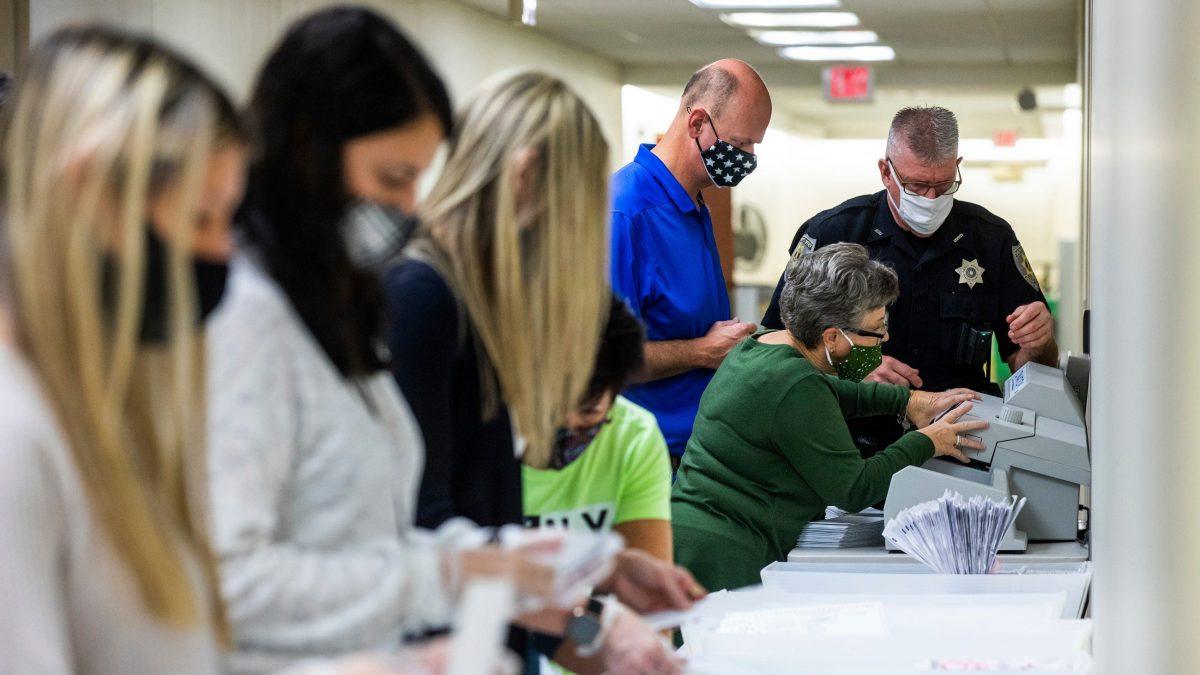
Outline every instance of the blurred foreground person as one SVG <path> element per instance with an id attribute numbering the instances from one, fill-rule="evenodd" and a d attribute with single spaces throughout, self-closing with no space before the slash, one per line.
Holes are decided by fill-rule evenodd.
<path id="1" fill-rule="evenodd" d="M 3 136 L 2 315 L 0 319 L 0 436 L 0 598 L 0 673 L 216 673 L 224 620 L 202 518 L 204 410 L 201 323 L 223 296 L 231 217 L 242 196 L 243 138 L 233 106 L 211 81 L 181 57 L 149 41 L 98 27 L 57 31 L 33 49 L 8 104 Z"/>

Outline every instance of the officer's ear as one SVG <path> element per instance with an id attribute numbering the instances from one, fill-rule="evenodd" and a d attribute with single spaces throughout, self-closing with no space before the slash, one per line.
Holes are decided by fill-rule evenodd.
<path id="1" fill-rule="evenodd" d="M 880 174 L 881 182 L 886 186 L 890 187 L 891 175 L 886 159 L 878 159 L 878 167 Z"/>

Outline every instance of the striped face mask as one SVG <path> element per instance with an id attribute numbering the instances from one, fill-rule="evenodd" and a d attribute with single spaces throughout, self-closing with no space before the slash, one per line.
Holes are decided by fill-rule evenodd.
<path id="1" fill-rule="evenodd" d="M 398 260 L 402 251 L 418 224 L 416 218 L 394 207 L 361 198 L 353 202 L 345 211 L 340 226 L 348 254 L 352 262 L 361 269 L 379 271 L 385 270 Z"/>

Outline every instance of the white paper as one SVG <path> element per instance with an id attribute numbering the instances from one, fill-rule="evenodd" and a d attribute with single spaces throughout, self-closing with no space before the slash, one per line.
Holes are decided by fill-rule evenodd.
<path id="1" fill-rule="evenodd" d="M 941 574 L 989 574 L 995 570 L 997 553 L 1005 535 L 1012 526 L 1025 503 L 1025 499 L 1013 496 L 1008 502 L 999 502 L 977 495 L 967 499 L 948 489 L 941 498 L 907 508 L 886 524 L 882 534 L 890 543 Z"/>
<path id="2" fill-rule="evenodd" d="M 514 612 L 516 594 L 513 582 L 496 578 L 476 578 L 467 583 L 457 612 L 454 632 L 451 639 L 448 675 L 487 675 L 494 672 L 503 651 L 508 622 Z"/>
<path id="3" fill-rule="evenodd" d="M 802 606 L 728 612 L 721 620 L 716 630 L 717 634 L 732 635 L 758 635 L 785 634 L 795 636 L 874 636 L 887 634 L 887 627 L 882 604 L 877 602 L 831 605 Z"/>
<path id="4" fill-rule="evenodd" d="M 805 549 L 849 548 L 884 545 L 882 534 L 884 528 L 883 513 L 876 509 L 869 509 L 856 514 L 850 514 L 834 507 L 827 507 L 824 520 L 812 521 L 804 526 L 797 540 L 797 547 Z"/>

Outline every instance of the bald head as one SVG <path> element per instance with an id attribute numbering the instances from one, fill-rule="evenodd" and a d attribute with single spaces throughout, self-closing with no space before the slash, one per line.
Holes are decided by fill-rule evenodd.
<path id="1" fill-rule="evenodd" d="M 748 63 L 735 59 L 724 59 L 703 67 L 693 74 L 685 86 L 681 101 L 681 108 L 704 107 L 714 116 L 720 116 L 731 104 L 739 107 L 752 109 L 769 118 L 771 109 L 771 99 L 765 84 L 759 74 Z"/>
<path id="2" fill-rule="evenodd" d="M 771 118 L 771 99 L 763 80 L 749 64 L 735 59 L 725 59 L 708 65 L 696 72 L 686 84 L 676 116 L 654 150 L 689 193 L 694 195 L 701 189 L 715 183 L 708 173 L 708 163 L 701 158 L 702 148 L 710 148 L 719 140 L 729 143 L 743 153 L 753 154 L 756 146 L 762 142 Z"/>

